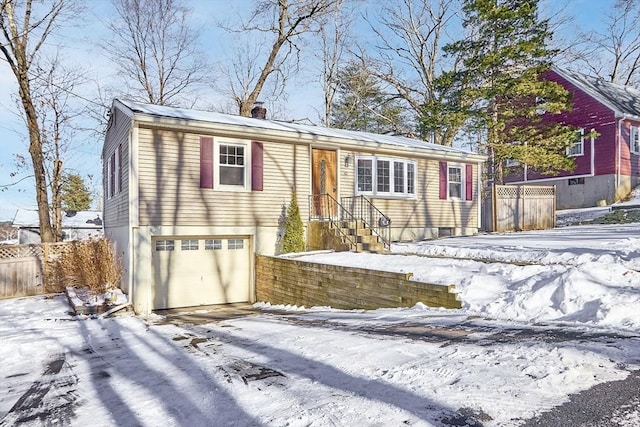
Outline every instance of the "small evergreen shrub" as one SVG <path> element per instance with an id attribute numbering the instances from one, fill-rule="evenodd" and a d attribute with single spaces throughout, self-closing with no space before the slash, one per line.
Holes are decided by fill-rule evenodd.
<path id="1" fill-rule="evenodd" d="M 293 193 L 286 213 L 285 232 L 284 230 L 282 253 L 303 252 L 305 248 L 304 229 L 295 193 Z"/>

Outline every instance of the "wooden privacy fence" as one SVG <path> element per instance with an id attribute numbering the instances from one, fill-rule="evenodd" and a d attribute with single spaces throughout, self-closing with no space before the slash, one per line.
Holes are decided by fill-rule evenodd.
<path id="1" fill-rule="evenodd" d="M 44 293 L 44 282 L 45 278 L 43 260 L 43 245 L 33 244 L 29 245 L 7 246 L 0 246 L 0 298 L 9 298 L 14 297 L 40 294 Z"/>
<path id="2" fill-rule="evenodd" d="M 497 232 L 549 229 L 556 226 L 556 186 L 512 185 L 495 185 L 489 189 L 484 200 L 483 211 L 484 231 Z"/>

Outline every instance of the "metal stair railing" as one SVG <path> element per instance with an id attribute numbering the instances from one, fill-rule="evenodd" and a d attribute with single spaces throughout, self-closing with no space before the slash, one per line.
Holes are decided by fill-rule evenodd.
<path id="1" fill-rule="evenodd" d="M 357 248 L 357 233 L 358 224 L 353 215 L 346 209 L 334 198 L 330 194 L 323 194 L 309 195 L 309 220 L 314 220 L 329 221 L 333 227 L 339 234 L 353 249 Z M 354 235 L 350 235 L 344 232 L 342 225 L 345 221 L 355 223 L 356 231 Z"/>
<path id="2" fill-rule="evenodd" d="M 371 230 L 373 234 L 381 239 L 384 245 L 385 249 L 390 250 L 390 231 L 391 219 L 381 212 L 370 200 L 363 196 L 349 196 L 347 197 L 342 197 L 340 205 L 350 212 L 351 216 L 356 219 L 356 222 L 360 221 Z"/>

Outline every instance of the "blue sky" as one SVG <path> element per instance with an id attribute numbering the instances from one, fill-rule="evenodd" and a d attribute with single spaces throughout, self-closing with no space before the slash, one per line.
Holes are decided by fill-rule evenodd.
<path id="1" fill-rule="evenodd" d="M 66 29 L 56 41 L 52 40 L 52 44 L 59 42 L 65 46 L 65 58 L 84 67 L 103 84 L 111 80 L 112 67 L 95 45 L 96 38 L 108 34 L 103 23 L 112 14 L 109 0 L 88 0 L 88 23 L 82 27 Z M 27 169 L 14 178 L 9 175 L 16 170 L 14 160 L 16 154 L 25 156 L 29 162 L 27 134 L 23 121 L 16 113 L 16 105 L 12 99 L 16 91 L 15 79 L 5 60 L 0 59 L 0 187 L 30 174 Z M 243 11 L 249 11 L 253 2 L 246 0 L 236 1 L 231 3 L 226 0 L 194 0 L 190 2 L 195 12 L 195 23 L 203 27 L 202 45 L 213 61 L 231 55 L 234 47 L 233 39 L 216 25 L 221 20 L 233 21 Z M 93 174 L 93 181 L 89 183 L 97 201 L 101 190 L 101 158 L 102 140 L 94 134 L 80 134 L 68 154 L 65 164 L 68 170 L 85 176 Z M 318 109 L 322 104 L 321 87 L 309 70 L 291 80 L 285 105 L 286 109 L 280 113 L 290 118 L 308 118 L 318 122 Z M 33 179 L 28 178 L 0 193 L 0 221 L 13 219 L 17 209 L 36 209 Z M 543 0 L 543 7 L 557 8 L 566 3 L 568 13 L 574 14 L 581 25 L 596 26 L 609 5 L 613 4 L 615 0 L 568 0 L 561 2 L 554 0 Z M 221 105 L 228 101 L 213 91 L 206 98 L 210 105 Z M 84 98 L 93 99 L 94 85 L 87 85 L 76 92 Z M 364 4 L 375 10 L 376 0 Z M 91 36 L 95 42 L 88 41 Z"/>

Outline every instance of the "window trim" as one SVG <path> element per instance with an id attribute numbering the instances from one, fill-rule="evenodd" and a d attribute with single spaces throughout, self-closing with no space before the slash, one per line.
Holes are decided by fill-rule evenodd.
<path id="1" fill-rule="evenodd" d="M 567 157 L 577 157 L 584 156 L 584 128 L 581 128 L 576 131 L 578 132 L 580 136 L 578 141 L 574 142 L 571 146 L 567 147 L 566 152 Z M 574 148 L 576 147 L 580 147 L 580 148 L 579 152 L 574 152 Z"/>
<path id="2" fill-rule="evenodd" d="M 111 199 L 113 197 L 112 190 L 112 183 L 111 178 L 113 173 L 111 160 L 112 156 L 107 157 L 106 168 L 106 196 L 107 200 Z"/>
<path id="3" fill-rule="evenodd" d="M 416 180 L 418 173 L 417 162 L 410 159 L 371 155 L 358 155 L 355 157 L 354 168 L 355 178 L 354 180 L 355 186 L 354 190 L 356 195 L 365 195 L 374 197 L 395 198 L 403 199 L 416 197 Z M 371 191 L 363 191 L 359 190 L 358 180 L 360 176 L 359 173 L 359 161 L 371 161 Z M 388 184 L 389 191 L 378 191 L 378 162 L 387 162 L 389 167 L 388 172 Z M 402 164 L 402 184 L 404 192 L 395 192 L 396 164 Z M 413 181 L 410 186 L 409 179 L 409 165 L 412 165 L 413 177 Z M 414 193 L 408 192 L 411 187 Z"/>
<path id="4" fill-rule="evenodd" d="M 630 125 L 630 132 L 629 147 L 632 154 L 640 155 L 640 125 L 638 126 Z"/>
<path id="5" fill-rule="evenodd" d="M 122 192 L 123 170 L 122 158 L 123 154 L 123 144 L 120 144 L 117 149 L 116 164 L 116 177 L 115 179 L 116 185 L 115 191 L 117 195 Z"/>
<path id="6" fill-rule="evenodd" d="M 221 191 L 246 192 L 252 192 L 251 153 L 251 141 L 247 140 L 230 138 L 214 138 L 213 157 L 213 189 Z M 243 181 L 243 185 L 239 185 L 221 184 L 220 175 L 220 168 L 224 166 L 220 161 L 220 150 L 221 146 L 228 146 L 243 147 L 244 154 L 243 167 L 244 172 Z"/>

